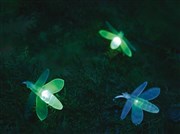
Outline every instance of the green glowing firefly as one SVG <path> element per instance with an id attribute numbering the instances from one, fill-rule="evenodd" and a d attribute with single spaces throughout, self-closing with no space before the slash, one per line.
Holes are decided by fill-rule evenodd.
<path id="1" fill-rule="evenodd" d="M 147 85 L 147 82 L 144 82 L 139 86 L 130 94 L 126 93 L 122 93 L 122 95 L 119 95 L 114 98 L 115 99 L 122 98 L 126 98 L 127 100 L 121 114 L 121 118 L 122 120 L 125 119 L 125 118 L 129 112 L 132 106 L 132 109 L 131 116 L 132 122 L 136 125 L 137 125 L 141 123 L 143 119 L 143 110 L 152 113 L 157 113 L 159 112 L 159 108 L 155 105 L 148 101 L 155 99 L 158 95 L 159 97 L 160 92 L 160 88 L 156 87 L 151 88 L 148 90 L 144 92 L 143 91 Z"/>
<path id="2" fill-rule="evenodd" d="M 119 33 L 116 29 L 114 29 L 110 23 L 106 22 L 107 25 L 112 32 L 112 33 L 106 30 L 100 30 L 99 33 L 101 36 L 109 40 L 111 40 L 110 47 L 113 50 L 119 50 L 117 51 L 121 52 L 130 57 L 132 57 L 132 53 L 131 50 L 132 48 L 132 50 L 136 51 L 136 50 L 124 36 L 124 34 L 121 30 Z M 131 47 L 131 49 L 130 49 L 129 47 Z"/>
<path id="3" fill-rule="evenodd" d="M 56 109 L 61 110 L 63 107 L 62 103 L 56 98 L 53 94 L 58 92 L 61 91 L 64 85 L 64 80 L 57 78 L 51 81 L 46 84 L 45 84 L 47 79 L 49 75 L 49 69 L 46 69 L 41 75 L 38 80 L 37 80 L 35 84 L 29 81 L 22 82 L 24 83 L 22 84 L 26 84 L 27 88 L 28 88 L 32 91 L 31 92 L 29 96 L 29 100 L 32 101 L 33 101 L 32 98 L 36 98 L 36 113 L 38 117 L 41 121 L 45 119 L 47 117 L 48 111 L 47 104 L 51 106 Z M 34 97 L 35 96 L 37 97 Z"/>

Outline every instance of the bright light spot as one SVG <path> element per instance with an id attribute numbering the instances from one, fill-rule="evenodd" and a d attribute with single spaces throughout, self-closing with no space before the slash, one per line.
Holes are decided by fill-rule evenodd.
<path id="1" fill-rule="evenodd" d="M 50 94 L 48 90 L 44 90 L 43 92 L 42 90 L 41 97 L 45 102 L 50 96 Z"/>
<path id="2" fill-rule="evenodd" d="M 117 49 L 120 45 L 122 41 L 121 40 L 117 35 L 116 37 L 114 37 L 110 45 L 111 49 Z"/>
<path id="3" fill-rule="evenodd" d="M 139 101 L 136 99 L 134 102 L 134 104 L 137 104 Z"/>

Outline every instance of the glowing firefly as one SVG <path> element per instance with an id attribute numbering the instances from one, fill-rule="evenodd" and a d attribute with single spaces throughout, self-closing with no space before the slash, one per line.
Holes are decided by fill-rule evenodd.
<path id="1" fill-rule="evenodd" d="M 144 92 L 143 91 L 147 85 L 147 82 L 144 82 L 138 87 L 130 94 L 126 93 L 122 93 L 122 95 L 117 96 L 113 99 L 122 98 L 126 98 L 127 100 L 121 114 L 121 118 L 122 120 L 125 119 L 125 118 L 129 112 L 132 106 L 131 116 L 132 122 L 136 125 L 140 124 L 142 122 L 143 118 L 143 110 L 152 113 L 157 113 L 159 112 L 159 108 L 155 105 L 148 101 L 155 99 L 160 93 L 160 88 L 156 87 L 151 88 Z"/>
<path id="2" fill-rule="evenodd" d="M 59 92 L 63 88 L 64 84 L 64 80 L 57 78 L 53 80 L 46 84 L 45 83 L 49 75 L 49 69 L 46 69 L 41 75 L 38 80 L 37 80 L 35 84 L 29 81 L 22 82 L 24 83 L 22 84 L 26 84 L 27 88 L 28 88 L 32 91 L 31 92 L 29 96 L 29 101 L 33 101 L 32 98 L 36 99 L 36 113 L 38 117 L 41 121 L 45 119 L 47 117 L 48 111 L 47 104 L 51 106 L 56 109 L 61 110 L 63 107 L 62 103 L 56 98 L 57 97 L 52 94 Z"/>
<path id="3" fill-rule="evenodd" d="M 124 36 L 124 34 L 121 30 L 119 33 L 116 29 L 114 29 L 110 23 L 106 22 L 107 25 L 112 32 L 112 33 L 106 30 L 100 30 L 99 33 L 101 36 L 109 40 L 111 40 L 110 47 L 110 48 L 114 50 L 119 50 L 117 51 L 121 52 L 130 57 L 132 57 L 132 53 L 131 50 L 132 48 L 132 50 L 136 51 L 136 50 L 129 42 Z M 131 49 L 130 49 L 129 47 L 131 47 Z"/>

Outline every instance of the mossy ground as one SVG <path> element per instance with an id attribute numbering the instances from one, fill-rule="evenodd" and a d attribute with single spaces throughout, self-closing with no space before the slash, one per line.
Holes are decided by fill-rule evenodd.
<path id="1" fill-rule="evenodd" d="M 12 1 L 8 1 L 2 0 L 1 23 L 2 28 L 0 34 L 0 74 L 1 78 L 0 83 L 0 132 L 3 133 L 61 133 L 65 134 L 80 133 L 103 133 L 107 134 L 111 133 L 150 134 L 178 133 L 180 126 L 168 119 L 167 110 L 174 104 L 179 104 L 179 96 L 180 61 L 179 34 L 177 18 L 179 18 L 179 10 L 177 1 L 138 1 L 134 2 L 129 0 L 127 1 L 112 2 L 104 0 L 99 1 L 73 2 L 69 0 L 64 1 L 40 1 L 34 0 L 23 2 L 22 0 Z M 55 95 L 64 105 L 63 110 L 59 111 L 49 107 L 48 117 L 42 122 L 37 118 L 34 107 L 32 113 L 28 119 L 25 118 L 25 107 L 30 90 L 21 83 L 26 80 L 36 81 L 39 76 L 46 68 L 50 68 L 50 76 L 48 80 L 59 77 L 65 80 L 65 85 L 62 91 Z M 124 121 L 119 119 L 125 100 L 113 102 L 113 97 L 126 91 L 130 93 L 140 84 L 145 81 L 149 81 L 148 87 L 157 86 L 161 88 L 161 93 L 159 97 L 152 102 L 160 108 L 160 112 L 157 114 L 145 113 L 143 122 L 138 126 L 133 125 L 129 114 Z M 128 39 L 137 49 L 133 54 L 132 59 L 109 49 L 109 41 L 105 40 L 98 35 L 99 29 L 106 29 L 105 21 L 109 21 L 112 25 L 118 29 L 123 31 Z"/>

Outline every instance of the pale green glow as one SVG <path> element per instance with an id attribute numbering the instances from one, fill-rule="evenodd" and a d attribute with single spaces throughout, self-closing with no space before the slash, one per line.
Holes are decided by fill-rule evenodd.
<path id="1" fill-rule="evenodd" d="M 47 105 L 44 101 L 43 102 L 39 96 L 36 96 L 36 113 L 38 117 L 41 121 L 45 119 L 47 117 L 48 113 L 48 109 Z"/>
<path id="2" fill-rule="evenodd" d="M 124 54 L 125 54 L 130 57 L 132 57 L 132 53 L 130 49 L 124 40 L 122 40 L 121 48 Z"/>
<path id="3" fill-rule="evenodd" d="M 61 110 L 63 107 L 62 103 L 56 98 L 57 97 L 52 94 L 59 92 L 63 88 L 64 84 L 64 80 L 58 78 L 53 80 L 46 84 L 45 83 L 47 79 L 49 74 L 49 70 L 47 68 L 41 75 L 35 84 L 31 83 L 33 82 L 27 81 L 23 82 L 31 91 L 37 95 L 36 98 L 36 113 L 38 117 L 41 121 L 45 119 L 46 118 L 48 113 L 47 104 L 51 106 L 56 109 Z"/>
<path id="4" fill-rule="evenodd" d="M 115 36 L 111 42 L 110 47 L 112 49 L 116 49 L 120 46 L 121 42 L 122 42 L 120 38 L 116 36 L 116 38 Z"/>
<path id="5" fill-rule="evenodd" d="M 121 52 L 129 57 L 132 57 L 132 54 L 131 49 L 132 49 L 133 50 L 135 51 L 136 50 L 129 42 L 124 36 L 124 33 L 122 31 L 118 32 L 117 30 L 113 28 L 111 24 L 108 22 L 106 22 L 107 25 L 112 32 L 110 32 L 106 30 L 100 30 L 99 33 L 102 37 L 106 39 L 111 40 L 110 47 L 110 48 L 114 50 L 119 50 L 117 51 Z M 130 49 L 129 47 L 130 47 L 132 48 Z"/>
<path id="6" fill-rule="evenodd" d="M 134 105 L 138 105 L 139 100 L 138 102 L 137 98 L 135 101 L 134 99 Z"/>
<path id="7" fill-rule="evenodd" d="M 42 91 L 41 95 L 41 99 L 45 101 L 50 98 L 50 94 L 51 95 L 49 91 L 47 90 L 43 90 L 45 91 Z M 48 100 L 48 102 L 49 102 L 49 101 Z"/>
<path id="8" fill-rule="evenodd" d="M 59 100 L 48 90 L 43 90 L 41 93 L 40 98 L 45 102 L 54 108 L 60 110 L 64 107 L 63 106 Z"/>
<path id="9" fill-rule="evenodd" d="M 117 35 L 105 30 L 100 30 L 99 33 L 101 36 L 109 40 L 111 40 L 117 36 Z"/>

